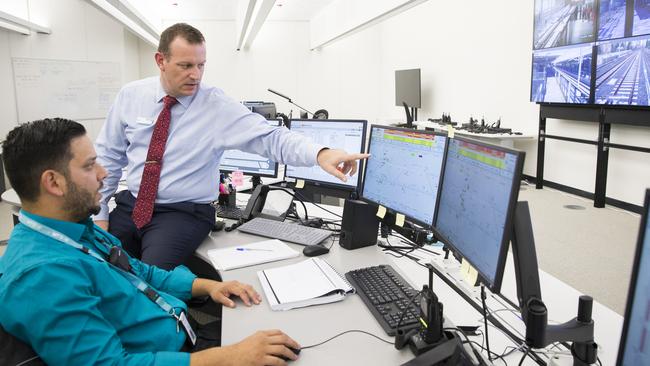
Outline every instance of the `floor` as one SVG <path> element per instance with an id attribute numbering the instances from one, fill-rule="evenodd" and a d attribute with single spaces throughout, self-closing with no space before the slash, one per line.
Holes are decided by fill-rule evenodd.
<path id="1" fill-rule="evenodd" d="M 527 200 L 530 206 L 539 264 L 540 268 L 572 286 L 583 293 L 590 294 L 594 299 L 620 314 L 624 313 L 633 256 L 638 233 L 640 219 L 639 215 L 609 207 L 598 209 L 593 207 L 593 202 L 582 198 L 547 188 L 537 190 L 523 183 L 518 200 Z M 8 239 L 12 226 L 10 210 L 7 204 L 0 202 L 0 240 Z M 566 205 L 576 205 L 580 209 L 567 209 Z M 0 243 L 0 256 L 4 251 L 4 246 Z"/>

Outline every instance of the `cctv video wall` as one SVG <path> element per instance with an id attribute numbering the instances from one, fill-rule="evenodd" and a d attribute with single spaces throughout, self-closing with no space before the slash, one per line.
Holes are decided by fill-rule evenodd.
<path id="1" fill-rule="evenodd" d="M 650 106 L 650 0 L 535 0 L 534 17 L 533 54 L 531 80 L 531 101 L 540 103 L 605 104 L 635 106 Z"/>

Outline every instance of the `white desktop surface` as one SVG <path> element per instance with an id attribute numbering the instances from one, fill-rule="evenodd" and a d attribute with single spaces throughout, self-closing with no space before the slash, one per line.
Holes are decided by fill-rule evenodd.
<path id="1" fill-rule="evenodd" d="M 235 309 L 224 308 L 223 317 L 222 340 L 224 345 L 235 343 L 259 330 L 276 328 L 284 331 L 304 346 L 321 342 L 341 332 L 352 329 L 361 329 L 387 340 L 395 340 L 385 334 L 358 295 L 351 295 L 340 302 L 281 312 L 272 311 L 265 301 L 260 305 L 247 308 L 240 301 Z M 354 364 L 393 365 L 401 364 L 414 357 L 408 347 L 399 351 L 392 346 L 365 334 L 353 333 L 344 335 L 315 348 L 304 350 L 296 364 L 309 365 Z M 428 281 L 428 271 L 409 259 L 397 258 L 381 252 L 380 248 L 373 246 L 349 251 L 334 243 L 329 253 L 319 257 L 326 260 L 341 274 L 353 269 L 387 263 L 394 268 L 418 290 Z M 543 298 L 548 308 L 549 324 L 564 322 L 576 317 L 579 292 L 551 275 L 540 270 L 540 281 Z M 595 340 L 600 345 L 599 356 L 604 366 L 615 364 L 623 321 L 622 316 L 594 301 L 593 308 L 593 318 L 595 322 Z M 444 305 L 445 317 L 458 325 L 483 325 L 482 315 L 439 278 L 434 276 L 434 290 Z M 197 250 L 197 255 L 208 262 L 207 250 L 243 244 L 266 239 L 236 231 L 228 232 L 223 231 L 212 233 Z M 260 270 L 302 261 L 307 258 L 302 255 L 296 258 L 229 271 L 220 272 L 224 280 L 236 280 L 250 284 L 264 297 L 256 273 Z M 501 291 L 510 299 L 516 299 L 513 259 L 509 255 Z M 505 347 L 515 345 L 506 336 L 491 325 L 488 330 L 492 352 L 502 353 Z M 496 314 L 512 323 L 523 332 L 523 324 L 513 313 L 505 311 Z M 332 217 L 331 215 L 312 205 L 307 204 L 310 217 Z M 515 352 L 505 359 L 510 364 L 517 364 L 522 356 L 522 352 Z M 488 293 L 488 307 L 494 310 L 500 309 L 495 296 Z M 556 365 L 572 365 L 572 358 L 567 355 L 561 355 Z M 341 213 L 342 207 L 325 206 L 335 212 Z M 302 246 L 288 243 L 293 249 L 302 250 Z M 523 364 L 530 365 L 536 364 L 528 357 Z M 477 296 L 479 291 L 475 288 L 470 290 Z M 456 271 L 459 266 L 456 262 L 454 266 Z M 474 337 L 479 343 L 482 338 Z M 395 238 L 393 244 L 399 241 Z"/>

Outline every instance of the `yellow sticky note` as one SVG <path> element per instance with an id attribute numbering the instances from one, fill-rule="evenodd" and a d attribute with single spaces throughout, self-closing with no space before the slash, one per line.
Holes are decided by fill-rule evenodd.
<path id="1" fill-rule="evenodd" d="M 463 280 L 467 280 L 467 278 L 469 270 L 469 264 L 464 258 L 463 260 L 462 258 L 461 263 L 460 273 Z"/>
<path id="2" fill-rule="evenodd" d="M 467 282 L 472 286 L 476 286 L 478 278 L 478 273 L 476 269 L 470 265 L 469 266 L 468 264 L 469 268 L 467 279 Z"/>
<path id="3" fill-rule="evenodd" d="M 386 208 L 384 206 L 380 205 L 379 206 L 376 215 L 378 217 L 381 219 L 383 219 L 386 213 Z"/>
<path id="4" fill-rule="evenodd" d="M 399 227 L 403 227 L 405 220 L 405 216 L 402 214 L 397 213 L 396 216 L 395 221 L 395 225 Z"/>
<path id="5" fill-rule="evenodd" d="M 454 129 L 452 125 L 447 125 L 448 138 L 454 138 Z"/>
<path id="6" fill-rule="evenodd" d="M 304 188 L 305 183 L 304 180 L 300 179 L 297 179 L 295 184 L 295 188 L 300 189 Z"/>

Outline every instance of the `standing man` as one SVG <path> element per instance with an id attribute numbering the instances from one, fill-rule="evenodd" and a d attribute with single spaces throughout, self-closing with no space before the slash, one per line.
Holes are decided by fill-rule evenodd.
<path id="1" fill-rule="evenodd" d="M 260 115 L 251 112 L 241 104 L 226 96 L 222 90 L 201 84 L 206 58 L 206 47 L 203 35 L 191 25 L 180 23 L 167 28 L 162 34 L 155 58 L 161 75 L 129 83 L 118 94 L 96 143 L 99 162 L 109 170 L 102 193 L 101 212 L 95 216 L 96 223 L 118 237 L 130 253 L 148 263 L 164 269 L 170 269 L 184 263 L 206 237 L 214 223 L 215 210 L 208 204 L 216 199 L 218 193 L 219 165 L 224 150 L 235 149 L 267 156 L 278 162 L 300 166 L 320 165 L 323 169 L 345 181 L 347 173 L 354 174 L 357 169 L 356 160 L 368 156 L 364 154 L 351 154 L 312 143 L 284 128 L 270 127 Z M 116 194 L 117 207 L 109 216 L 107 203 L 116 190 L 122 169 L 126 165 L 128 190 Z"/>

